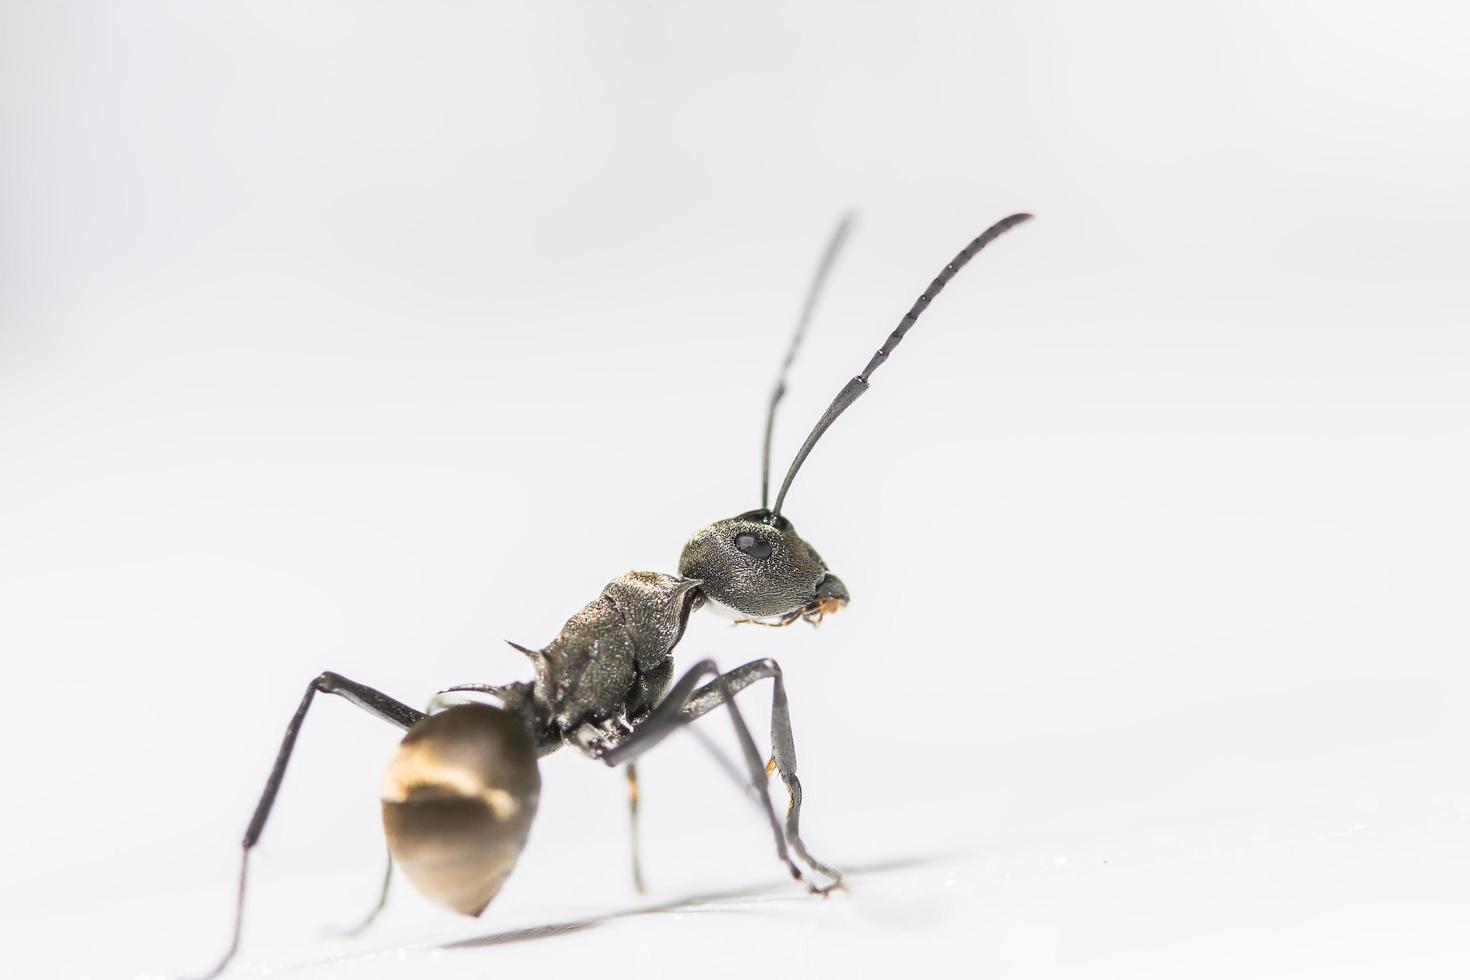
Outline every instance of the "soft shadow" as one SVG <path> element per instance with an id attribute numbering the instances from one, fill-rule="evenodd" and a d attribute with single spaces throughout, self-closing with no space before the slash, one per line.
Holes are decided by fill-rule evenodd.
<path id="1" fill-rule="evenodd" d="M 732 903 L 757 904 L 762 902 L 819 901 L 829 898 L 839 901 L 841 892 L 828 896 L 811 895 L 789 879 L 777 879 L 761 884 L 689 895 L 663 902 L 631 906 L 583 918 L 497 932 L 435 945 L 396 947 L 400 950 L 407 948 L 453 950 L 500 946 L 579 933 L 613 921 L 674 912 L 710 908 Z M 889 873 L 951 861 L 963 855 L 958 851 L 948 851 L 886 860 L 849 868 L 844 879 L 844 891 L 859 891 L 863 880 Z M 272 973 L 293 973 L 330 963 L 384 956 L 389 950 L 381 949 L 369 952 L 348 953 L 280 968 Z"/>
<path id="2" fill-rule="evenodd" d="M 609 922 L 649 915 L 691 910 L 723 903 L 768 898 L 775 901 L 809 898 L 818 901 L 832 896 L 805 895 L 794 882 L 784 880 L 737 888 L 689 895 L 661 903 L 632 906 L 598 915 L 539 926 L 503 931 L 441 944 L 438 949 L 462 949 L 495 946 L 559 936 L 585 931 Z M 887 873 L 935 864 L 957 857 L 955 851 L 887 860 L 849 869 L 845 874 L 843 890 L 852 890 L 858 879 L 868 878 Z"/>

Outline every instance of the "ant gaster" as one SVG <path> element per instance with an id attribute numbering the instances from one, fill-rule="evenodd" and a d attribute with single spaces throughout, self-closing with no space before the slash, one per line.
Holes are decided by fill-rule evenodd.
<path id="1" fill-rule="evenodd" d="M 541 650 L 513 645 L 531 660 L 535 680 L 498 685 L 461 685 L 440 693 L 479 692 L 497 703 L 462 702 L 425 713 L 331 671 L 313 678 L 288 725 L 271 773 L 245 832 L 233 931 L 229 947 L 207 978 L 221 974 L 240 945 L 249 853 L 259 840 L 283 780 L 301 726 L 316 693 L 334 694 L 407 731 L 391 763 L 382 790 L 383 818 L 391 859 L 426 898 L 462 914 L 479 915 L 497 894 L 526 843 L 541 789 L 537 759 L 567 744 L 607 766 L 626 765 L 636 820 L 636 759 L 678 729 L 723 705 L 735 729 L 748 780 L 769 823 L 779 859 L 799 882 L 806 878 L 796 859 L 828 881 L 806 887 L 822 894 L 841 884 L 841 874 L 809 853 L 799 832 L 802 798 L 786 694 L 779 664 L 763 658 L 723 674 L 711 659 L 698 662 L 675 680 L 672 655 L 693 610 L 705 604 L 726 609 L 741 621 L 785 626 L 801 618 L 814 623 L 848 603 L 847 589 L 781 511 L 795 476 L 824 432 L 869 386 L 869 380 L 948 281 L 991 241 L 1032 216 L 1021 212 L 1000 220 L 967 245 L 940 272 L 857 376 L 842 388 L 796 453 L 772 505 L 768 507 L 771 435 L 785 380 L 835 256 L 851 227 L 848 218 L 838 224 L 819 265 L 769 401 L 763 450 L 761 507 L 714 523 L 696 532 L 682 550 L 678 575 L 635 571 L 614 579 Z M 733 700 L 738 692 L 765 678 L 773 682 L 770 761 L 761 755 Z M 780 774 L 789 798 L 783 827 L 773 807 L 767 781 L 772 770 Z M 641 890 L 634 823 L 634 873 Z M 388 878 L 376 909 L 384 905 Z"/>

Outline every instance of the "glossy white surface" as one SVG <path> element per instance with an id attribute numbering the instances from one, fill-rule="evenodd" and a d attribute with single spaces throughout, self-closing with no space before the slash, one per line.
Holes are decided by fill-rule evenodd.
<path id="1" fill-rule="evenodd" d="M 946 259 L 991 220 L 1023 207 L 1038 213 L 959 277 L 813 455 L 787 501 L 789 515 L 851 589 L 853 604 L 818 630 L 741 628 L 701 615 L 679 657 L 779 658 L 788 671 L 812 849 L 855 873 L 849 894 L 812 901 L 783 881 L 760 822 L 691 739 L 674 740 L 645 764 L 649 897 L 637 900 L 627 881 L 622 778 L 567 755 L 546 761 L 543 807 L 521 867 L 482 921 L 455 920 L 400 889 L 379 929 L 345 945 L 318 934 L 367 906 L 382 846 L 374 799 L 395 733 L 340 701 L 315 709 L 256 865 L 240 977 L 680 976 L 1463 977 L 1470 968 L 1470 728 L 1465 601 L 1470 591 L 1470 329 L 1466 15 L 1452 6 L 1143 4 L 813 5 L 772 15 L 670 4 L 502 5 L 6 4 L 0 21 L 0 681 L 10 738 L 0 825 L 0 948 L 16 977 L 163 976 L 206 966 L 226 938 L 238 841 L 289 715 L 309 677 L 330 667 L 418 705 L 444 685 L 529 676 L 502 636 L 537 645 L 620 571 L 671 568 L 688 533 L 756 504 L 761 409 L 809 271 L 838 211 L 864 213 L 795 373 L 778 436 L 778 465 Z M 764 693 L 751 693 L 745 714 L 764 725 Z"/>

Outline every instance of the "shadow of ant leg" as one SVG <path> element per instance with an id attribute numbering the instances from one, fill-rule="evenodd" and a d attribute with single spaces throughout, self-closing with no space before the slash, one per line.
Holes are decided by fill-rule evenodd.
<path id="1" fill-rule="evenodd" d="M 701 678 L 714 675 L 710 687 L 723 695 L 720 701 L 728 710 L 746 767 L 747 778 L 757 791 L 759 804 L 769 821 L 779 859 L 784 863 L 794 879 L 804 881 L 802 871 L 791 859 L 784 834 L 770 797 L 764 764 L 749 729 L 735 704 L 732 691 L 714 661 L 706 659 L 696 664 L 672 685 L 665 697 L 625 736 L 609 748 L 587 746 L 584 750 L 610 767 L 632 762 L 677 730 L 691 723 L 699 715 L 689 716 L 683 712 Z M 819 892 L 823 890 L 809 884 L 810 891 Z"/>
<path id="2" fill-rule="evenodd" d="M 709 684 L 694 693 L 684 707 L 682 713 L 691 720 L 707 713 L 720 705 L 725 699 L 766 678 L 773 680 L 773 696 L 771 712 L 772 757 L 767 769 L 767 777 L 772 766 L 778 771 L 788 792 L 789 802 L 786 819 L 786 837 L 792 849 L 808 866 L 833 880 L 826 890 L 838 887 L 842 881 L 842 873 L 812 856 L 800 837 L 800 813 L 803 799 L 802 786 L 796 774 L 797 763 L 788 700 L 781 669 L 776 661 L 765 658 L 741 666 L 723 675 L 724 689 L 716 684 Z"/>
<path id="3" fill-rule="evenodd" d="M 424 717 L 423 713 L 375 690 L 328 671 L 313 679 L 286 728 L 275 762 L 242 840 L 242 854 L 236 901 L 236 910 L 230 945 L 215 967 L 202 976 L 199 980 L 212 980 L 223 972 L 237 952 L 241 937 L 250 851 L 259 840 L 281 786 L 302 724 L 317 692 L 337 695 L 380 718 L 406 730 Z"/>

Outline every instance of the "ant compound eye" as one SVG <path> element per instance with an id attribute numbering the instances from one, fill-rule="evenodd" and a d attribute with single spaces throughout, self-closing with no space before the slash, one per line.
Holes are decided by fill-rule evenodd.
<path id="1" fill-rule="evenodd" d="M 736 536 L 734 544 L 740 551 L 752 557 L 760 559 L 768 557 L 772 552 L 772 545 L 769 540 L 749 532 L 742 532 Z"/>

